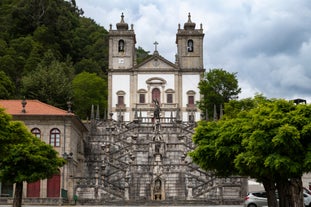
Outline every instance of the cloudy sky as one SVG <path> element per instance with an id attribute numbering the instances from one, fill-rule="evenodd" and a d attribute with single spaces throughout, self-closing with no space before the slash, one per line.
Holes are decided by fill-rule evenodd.
<path id="1" fill-rule="evenodd" d="M 147 51 L 154 52 L 154 41 L 159 42 L 158 49 L 160 55 L 173 62 L 177 49 L 175 41 L 178 24 L 182 26 L 187 21 L 189 11 L 191 15 L 191 20 L 196 23 L 197 29 L 202 22 L 205 35 L 204 40 L 204 59 L 205 69 L 222 68 L 229 72 L 236 72 L 242 92 L 239 98 L 252 97 L 258 92 L 270 98 L 283 98 L 287 99 L 304 98 L 311 104 L 311 0 L 126 0 L 76 0 L 77 6 L 83 9 L 85 16 L 93 19 L 108 30 L 111 23 L 116 30 L 116 25 L 120 20 L 120 15 L 123 11 L 127 24 L 134 24 L 137 42 L 136 47 L 140 46 Z"/>

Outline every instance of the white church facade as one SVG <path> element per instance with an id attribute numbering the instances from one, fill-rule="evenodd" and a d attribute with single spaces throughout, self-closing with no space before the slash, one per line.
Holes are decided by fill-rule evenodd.
<path id="1" fill-rule="evenodd" d="M 179 24 L 176 36 L 177 51 L 175 63 L 169 61 L 160 55 L 157 49 L 157 42 L 155 42 L 155 50 L 151 56 L 140 64 L 136 64 L 136 50 L 135 52 L 136 37 L 132 24 L 130 28 L 126 22 L 125 24 L 123 13 L 120 22 L 116 24 L 116 30 L 112 29 L 112 25 L 110 25 L 109 36 L 109 50 L 108 97 L 108 111 L 113 113 L 113 118 L 116 119 L 120 118 L 124 121 L 132 121 L 135 117 L 135 113 L 139 112 L 139 115 L 143 117 L 153 117 L 154 105 L 155 100 L 159 105 L 161 109 L 160 116 L 164 118 L 178 115 L 182 121 L 198 121 L 200 118 L 200 112 L 195 103 L 200 100 L 200 94 L 198 88 L 198 84 L 203 76 L 204 71 L 203 60 L 203 40 L 204 36 L 203 29 L 201 24 L 199 29 L 194 28 L 196 24 L 192 22 L 189 13 L 188 20 L 182 29 Z"/>

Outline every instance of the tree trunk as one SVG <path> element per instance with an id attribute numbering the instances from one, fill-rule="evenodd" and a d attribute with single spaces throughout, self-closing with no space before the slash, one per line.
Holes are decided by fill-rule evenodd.
<path id="1" fill-rule="evenodd" d="M 284 180 L 278 179 L 277 181 L 277 185 L 279 200 L 279 207 L 289 207 L 290 205 L 290 188 L 289 190 L 290 184 L 287 179 L 282 179 Z"/>
<path id="2" fill-rule="evenodd" d="M 22 203 L 22 199 L 23 187 L 23 182 L 17 182 L 15 186 L 15 190 L 13 202 L 13 207 L 21 207 Z"/>
<path id="3" fill-rule="evenodd" d="M 301 177 L 299 178 L 291 178 L 290 181 L 290 195 L 291 195 L 290 199 L 290 203 L 291 207 L 304 207 L 303 193 L 303 189 Z"/>
<path id="4" fill-rule="evenodd" d="M 276 194 L 276 188 L 275 184 L 273 180 L 263 180 L 262 182 L 264 186 L 265 190 L 267 194 L 268 206 L 271 207 L 278 207 L 277 199 Z"/>

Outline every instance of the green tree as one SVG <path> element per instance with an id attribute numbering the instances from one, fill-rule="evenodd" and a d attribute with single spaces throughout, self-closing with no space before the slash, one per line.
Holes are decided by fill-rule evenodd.
<path id="1" fill-rule="evenodd" d="M 203 99 L 199 101 L 199 108 L 204 112 L 208 111 L 209 116 L 213 117 L 214 117 L 214 107 L 216 107 L 216 111 L 219 115 L 221 110 L 220 106 L 230 101 L 238 98 L 238 94 L 241 93 L 241 88 L 239 88 L 236 73 L 230 73 L 222 69 L 212 69 L 204 74 L 204 79 L 199 82 L 199 88 L 200 92 L 203 96 Z M 209 118 L 211 117 L 204 117 Z"/>
<path id="2" fill-rule="evenodd" d="M 103 72 L 100 67 L 98 63 L 92 59 L 82 59 L 81 61 L 76 64 L 75 65 L 75 73 L 78 74 L 84 71 L 90 73 L 95 73 L 100 76 L 103 76 Z"/>
<path id="3" fill-rule="evenodd" d="M 276 187 L 280 197 L 280 206 L 303 206 L 302 187 L 301 177 L 303 173 L 310 172 L 310 150 L 311 144 L 310 140 L 311 136 L 311 105 L 296 105 L 292 102 L 276 99 L 269 100 L 259 96 L 254 99 L 251 105 L 247 99 L 246 103 L 253 106 L 240 111 L 235 114 L 226 113 L 222 120 L 215 122 L 200 122 L 193 137 L 193 140 L 197 146 L 190 154 L 194 161 L 206 170 L 216 170 L 217 173 L 223 176 L 238 174 L 252 177 L 263 183 L 266 191 L 268 192 L 268 206 L 277 206 L 275 193 Z M 236 103 L 232 104 L 227 110 L 231 110 Z M 228 103 L 226 104 L 225 111 L 226 112 Z M 290 199 L 287 199 L 289 194 Z"/>
<path id="4" fill-rule="evenodd" d="M 138 46 L 138 48 L 136 50 L 136 56 L 137 64 L 139 64 L 148 58 L 151 57 L 150 53 L 149 55 L 150 51 L 145 51 L 142 47 Z"/>
<path id="5" fill-rule="evenodd" d="M 5 56 L 0 57 L 0 70 L 4 72 L 5 72 L 6 75 L 9 76 L 11 80 L 16 81 L 17 79 L 18 74 L 18 70 L 16 70 L 15 65 L 16 67 L 16 62 L 12 56 L 8 55 L 3 55 Z M 15 81 L 14 83 L 16 83 Z"/>
<path id="6" fill-rule="evenodd" d="M 0 56 L 4 56 L 6 54 L 7 50 L 7 44 L 5 40 L 0 38 Z"/>
<path id="7" fill-rule="evenodd" d="M 31 134 L 22 122 L 13 121 L 9 115 L 5 114 L 3 109 L 0 109 L 0 124 L 1 128 L 0 139 L 1 143 L 0 148 L 0 181 L 8 181 L 16 184 L 13 205 L 15 207 L 20 207 L 22 200 L 23 182 L 34 182 L 41 179 L 45 179 L 51 177 L 55 174 L 59 173 L 59 168 L 63 166 L 65 162 L 65 159 L 59 157 L 57 151 L 54 150 L 52 146 L 48 145 Z"/>
<path id="8" fill-rule="evenodd" d="M 80 118 L 85 119 L 89 116 L 92 105 L 98 105 L 103 113 L 105 108 L 107 108 L 107 82 L 102 78 L 98 76 L 94 73 L 82 72 L 76 76 L 72 82 L 73 93 L 73 97 L 74 111 Z"/>
<path id="9" fill-rule="evenodd" d="M 22 94 L 26 97 L 32 99 L 37 99 L 41 101 L 64 109 L 67 107 L 66 102 L 72 98 L 71 82 L 73 75 L 74 70 L 72 66 L 58 61 L 52 61 L 50 65 L 40 64 L 36 69 L 32 71 L 27 75 L 23 77 L 22 82 L 23 87 Z"/>
<path id="10" fill-rule="evenodd" d="M 96 61 L 97 65 L 99 66 L 101 71 L 105 73 L 107 72 L 108 64 L 108 32 L 102 27 L 96 24 L 92 19 L 81 17 L 79 20 L 80 25 L 75 31 L 74 40 L 73 42 L 75 50 L 73 52 L 72 57 L 74 62 L 77 63 L 82 60 L 85 59 Z M 77 75 L 81 70 L 77 70 Z M 90 67 L 92 66 L 87 66 Z"/>
<path id="11" fill-rule="evenodd" d="M 12 97 L 14 93 L 14 85 L 8 76 L 2 71 L 0 71 L 0 99 L 7 99 L 12 98 Z"/>

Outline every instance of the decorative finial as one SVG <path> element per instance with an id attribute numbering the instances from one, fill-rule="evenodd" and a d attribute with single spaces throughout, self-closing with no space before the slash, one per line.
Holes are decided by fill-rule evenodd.
<path id="1" fill-rule="evenodd" d="M 100 119 L 99 106 L 100 105 L 97 105 L 96 114 L 96 118 L 95 118 L 98 122 Z"/>
<path id="2" fill-rule="evenodd" d="M 72 106 L 72 102 L 71 101 L 67 101 L 67 106 L 68 108 L 67 113 L 72 113 L 72 108 L 71 110 Z"/>
<path id="3" fill-rule="evenodd" d="M 21 103 L 22 105 L 22 113 L 26 113 L 26 111 L 25 107 L 27 103 L 26 99 L 24 98 L 26 97 L 24 97 Z"/>
<path id="4" fill-rule="evenodd" d="M 124 15 L 122 11 L 121 19 L 121 23 L 124 23 Z"/>
<path id="5" fill-rule="evenodd" d="M 191 15 L 189 11 L 188 16 L 188 22 L 191 23 Z"/>

